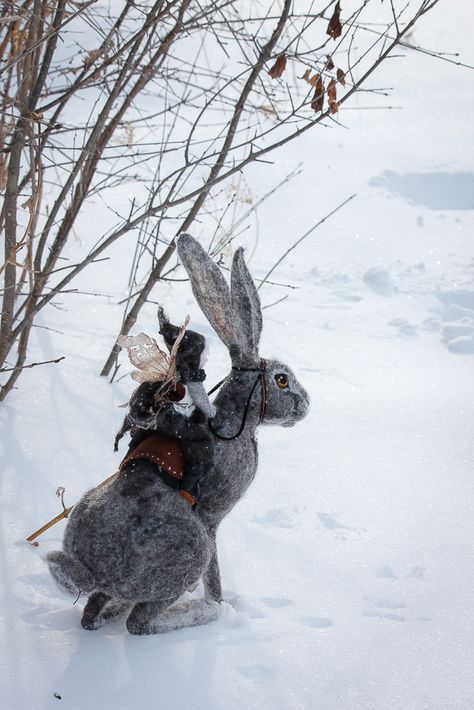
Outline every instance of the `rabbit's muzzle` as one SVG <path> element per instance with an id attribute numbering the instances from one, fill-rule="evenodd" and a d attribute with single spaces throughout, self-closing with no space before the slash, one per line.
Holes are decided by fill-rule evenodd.
<path id="1" fill-rule="evenodd" d="M 300 394 L 299 396 L 294 398 L 295 399 L 293 408 L 289 415 L 289 419 L 283 422 L 283 427 L 291 427 L 293 426 L 307 415 L 309 408 L 309 397 L 305 391 L 304 393 L 304 397 Z"/>

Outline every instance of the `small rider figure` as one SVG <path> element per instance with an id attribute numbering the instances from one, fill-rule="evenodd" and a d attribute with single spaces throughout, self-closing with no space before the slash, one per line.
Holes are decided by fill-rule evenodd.
<path id="1" fill-rule="evenodd" d="M 174 388 L 163 391 L 164 387 L 162 382 L 144 382 L 136 389 L 131 398 L 129 411 L 125 418 L 122 428 L 117 435 L 115 449 L 126 431 L 130 431 L 131 437 L 128 455 L 148 437 L 158 432 L 178 439 L 184 462 L 184 474 L 179 483 L 179 488 L 190 493 L 193 498 L 198 497 L 200 480 L 210 468 L 214 455 L 213 438 L 206 423 L 215 416 L 215 409 L 209 401 L 203 383 L 206 376 L 203 368 L 206 360 L 206 344 L 204 336 L 191 330 L 186 330 L 176 352 L 176 370 L 180 378 Z M 169 350 L 171 350 L 180 332 L 179 328 L 170 323 L 161 307 L 158 312 L 160 331 Z M 188 415 L 186 409 L 178 403 L 185 396 L 185 386 L 190 396 L 195 409 Z M 139 483 L 130 476 L 129 487 L 133 489 Z M 165 481 L 172 485 L 177 484 L 166 477 Z M 136 491 L 142 498 L 145 491 Z M 135 494 L 131 489 L 128 493 L 124 490 L 124 494 Z"/>

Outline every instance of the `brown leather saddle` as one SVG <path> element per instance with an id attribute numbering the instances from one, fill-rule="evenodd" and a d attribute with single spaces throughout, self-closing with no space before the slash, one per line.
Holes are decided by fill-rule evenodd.
<path id="1" fill-rule="evenodd" d="M 125 465 L 135 460 L 145 459 L 164 469 L 171 477 L 178 481 L 182 479 L 184 475 L 184 461 L 179 442 L 176 438 L 159 432 L 155 432 L 141 441 L 131 452 L 126 455 L 121 464 L 121 468 Z"/>
<path id="2" fill-rule="evenodd" d="M 184 476 L 185 467 L 184 458 L 177 438 L 158 432 L 157 431 L 144 439 L 125 456 L 120 466 L 120 470 L 127 464 L 139 460 L 146 460 L 158 467 L 162 478 L 166 484 L 177 489 Z M 177 492 L 189 503 L 194 506 L 196 502 L 193 496 L 186 490 L 181 489 Z M 172 480 L 166 480 L 166 476 L 170 476 Z"/>

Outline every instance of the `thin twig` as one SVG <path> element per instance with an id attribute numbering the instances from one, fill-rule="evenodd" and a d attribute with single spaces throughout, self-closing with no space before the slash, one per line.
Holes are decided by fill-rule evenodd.
<path id="1" fill-rule="evenodd" d="M 273 272 L 292 251 L 304 240 L 313 233 L 316 229 L 347 204 L 356 197 L 356 193 L 347 198 L 335 208 L 320 220 L 292 245 L 287 249 L 284 253 L 275 263 L 263 278 L 258 286 L 258 290 L 264 285 L 268 278 Z"/>
<path id="2" fill-rule="evenodd" d="M 74 505 L 67 508 L 64 505 L 62 498 L 61 499 L 63 509 L 62 512 L 49 521 L 40 528 L 26 538 L 26 541 L 36 546 L 39 544 L 34 540 L 61 520 L 67 518 L 73 509 Z M 119 474 L 119 470 L 102 482 L 95 489 L 99 489 L 103 487 L 108 483 L 116 479 Z"/>
<path id="3" fill-rule="evenodd" d="M 5 368 L 0 368 L 0 373 L 10 372 L 14 371 L 27 369 L 46 364 L 55 364 L 60 362 L 65 359 L 66 356 L 62 356 L 56 359 L 39 362 L 34 362 L 27 365 L 23 365 L 19 367 Z"/>

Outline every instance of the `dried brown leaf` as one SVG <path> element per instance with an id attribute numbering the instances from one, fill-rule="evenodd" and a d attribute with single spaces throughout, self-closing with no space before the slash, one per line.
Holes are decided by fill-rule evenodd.
<path id="1" fill-rule="evenodd" d="M 326 63 L 324 69 L 330 71 L 332 71 L 333 70 L 335 66 L 333 61 L 330 55 L 327 55 L 326 58 Z"/>
<path id="2" fill-rule="evenodd" d="M 339 68 L 338 68 L 336 73 L 337 81 L 341 83 L 342 87 L 346 85 L 345 78 L 345 74 L 343 70 Z"/>
<path id="3" fill-rule="evenodd" d="M 342 34 L 342 26 L 340 20 L 340 14 L 341 10 L 340 3 L 339 0 L 336 4 L 333 14 L 330 20 L 327 28 L 326 33 L 335 40 Z"/>
<path id="4" fill-rule="evenodd" d="M 106 49 L 107 48 L 103 47 L 92 51 L 85 57 L 84 62 L 84 67 L 88 67 L 92 64 L 105 53 Z"/>
<path id="5" fill-rule="evenodd" d="M 330 110 L 332 114 L 337 113 L 338 109 L 336 86 L 336 80 L 332 78 L 328 85 L 327 89 L 328 103 Z"/>
<path id="6" fill-rule="evenodd" d="M 303 79 L 309 84 L 313 87 L 316 87 L 317 82 L 320 76 L 319 74 L 314 74 L 316 75 L 311 76 L 311 69 L 308 68 L 305 72 L 302 78 Z"/>
<path id="7" fill-rule="evenodd" d="M 286 55 L 282 54 L 277 57 L 274 65 L 269 69 L 268 73 L 272 79 L 276 79 L 281 77 L 285 69 L 287 60 Z"/>
<path id="8" fill-rule="evenodd" d="M 323 110 L 324 100 L 324 84 L 321 75 L 316 75 L 316 79 L 315 86 L 315 92 L 311 104 L 311 108 L 316 112 Z"/>
<path id="9" fill-rule="evenodd" d="M 328 100 L 329 102 L 337 100 L 336 99 L 336 81 L 335 79 L 331 79 L 328 85 L 327 90 Z"/>
<path id="10" fill-rule="evenodd" d="M 37 194 L 33 194 L 22 204 L 22 208 L 27 209 L 31 215 L 34 211 L 36 207 L 37 199 Z"/>

